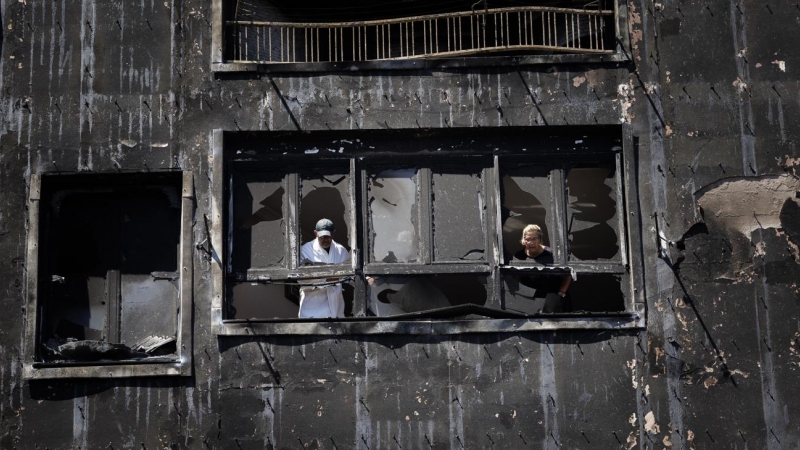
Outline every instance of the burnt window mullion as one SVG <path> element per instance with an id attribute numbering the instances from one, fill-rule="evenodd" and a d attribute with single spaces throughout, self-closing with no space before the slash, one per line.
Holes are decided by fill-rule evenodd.
<path id="1" fill-rule="evenodd" d="M 493 208 L 486 210 L 491 211 L 494 220 L 488 220 L 494 225 L 494 232 L 488 236 L 494 243 L 495 247 L 492 248 L 492 258 L 491 263 L 494 267 L 503 264 L 503 256 L 502 252 L 504 247 L 502 228 L 503 228 L 501 184 L 500 159 L 498 155 L 493 156 L 493 166 L 491 170 L 492 177 L 491 181 L 491 188 L 486 192 L 489 192 L 494 202 Z"/>
<path id="2" fill-rule="evenodd" d="M 499 156 L 494 155 L 491 166 L 484 169 L 484 199 L 485 209 L 483 213 L 486 226 L 486 247 L 488 255 L 487 262 L 491 269 L 489 280 L 489 297 L 487 306 L 502 309 L 501 291 L 502 287 L 499 270 L 501 262 L 502 236 L 502 229 L 500 209 L 501 202 L 499 180 Z"/>
<path id="3" fill-rule="evenodd" d="M 617 199 L 618 205 L 621 205 L 621 209 L 623 213 L 618 214 L 618 228 L 620 248 L 621 263 L 625 268 L 629 267 L 626 225 L 625 227 L 626 216 L 624 213 L 625 209 L 624 182 L 624 176 L 621 151 L 617 151 L 615 154 L 616 178 L 615 176 Z"/>
<path id="4" fill-rule="evenodd" d="M 287 174 L 285 178 L 286 190 L 286 202 L 284 202 L 284 219 L 285 235 L 288 241 L 285 247 L 285 259 L 288 263 L 288 268 L 291 270 L 297 269 L 299 265 L 299 259 L 301 242 L 297 232 L 300 228 L 299 227 L 300 195 L 299 177 L 296 171 Z"/>
<path id="5" fill-rule="evenodd" d="M 565 180 L 565 170 L 566 164 L 559 161 L 552 161 L 551 164 L 552 169 L 550 173 L 551 178 L 552 198 L 553 211 L 554 215 L 552 223 L 555 229 L 552 238 L 551 244 L 556 265 L 564 265 L 567 263 L 569 251 L 568 249 L 569 241 L 568 231 L 569 227 L 569 217 L 566 217 L 566 200 L 567 194 Z"/>
<path id="6" fill-rule="evenodd" d="M 422 167 L 419 172 L 419 178 L 417 194 L 417 212 L 419 236 L 419 248 L 421 264 L 426 265 L 430 265 L 433 259 L 433 241 L 432 192 L 432 172 L 430 167 Z"/>
<path id="7" fill-rule="evenodd" d="M 366 302 L 367 288 L 366 280 L 363 271 L 368 245 L 366 238 L 366 228 L 367 212 L 365 195 L 366 181 L 361 159 L 351 158 L 349 164 L 350 178 L 349 182 L 350 186 L 351 215 L 350 219 L 355 229 L 352 235 L 354 236 L 353 249 L 351 253 L 352 263 L 355 270 L 354 284 L 353 315 L 360 317 L 367 316 L 367 306 Z"/>

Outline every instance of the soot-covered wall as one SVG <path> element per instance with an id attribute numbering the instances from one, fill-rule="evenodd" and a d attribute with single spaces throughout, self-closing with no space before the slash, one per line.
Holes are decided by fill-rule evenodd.
<path id="1" fill-rule="evenodd" d="M 790 1 L 629 0 L 630 62 L 425 71 L 377 71 L 289 74 L 214 74 L 210 69 L 212 23 L 210 0 L 1 0 L 0 163 L 0 383 L 1 447 L 29 449 L 154 448 L 590 448 L 771 449 L 800 447 L 800 396 L 799 206 L 800 55 L 800 6 Z M 423 336 L 418 335 L 217 337 L 211 330 L 211 263 L 199 250 L 194 254 L 193 373 L 190 377 L 24 381 L 21 374 L 24 343 L 28 182 L 32 173 L 143 171 L 178 167 L 195 173 L 194 241 L 200 245 L 206 236 L 203 217 L 210 212 L 212 130 L 333 130 L 583 125 L 630 123 L 634 135 L 647 308 L 647 328 L 635 331 L 587 330 Z"/>

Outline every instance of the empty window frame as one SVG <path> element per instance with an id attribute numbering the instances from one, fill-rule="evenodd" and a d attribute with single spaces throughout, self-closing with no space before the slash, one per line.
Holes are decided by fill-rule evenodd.
<path id="1" fill-rule="evenodd" d="M 24 374 L 27 379 L 68 377 L 72 378 L 138 376 L 189 375 L 191 359 L 191 316 L 180 312 L 191 310 L 191 220 L 193 212 L 192 176 L 189 172 L 153 172 L 144 174 L 48 174 L 31 176 L 29 207 L 27 313 Z"/>
<path id="2" fill-rule="evenodd" d="M 635 317 L 633 322 L 641 324 L 638 270 L 631 270 L 629 241 L 639 239 L 630 235 L 626 211 L 638 218 L 636 204 L 626 193 L 625 175 L 633 169 L 620 144 L 623 138 L 577 139 L 574 148 L 562 149 L 563 140 L 542 139 L 536 152 L 515 144 L 495 146 L 495 139 L 475 140 L 473 147 L 411 158 L 380 146 L 389 140 L 403 142 L 400 136 L 338 148 L 328 157 L 318 157 L 317 143 L 280 143 L 273 149 L 223 152 L 223 132 L 215 132 L 215 182 L 226 186 L 224 195 L 215 196 L 215 211 L 227 210 L 224 237 L 214 248 L 228 248 L 221 253 L 217 303 L 214 315 L 220 334 L 235 333 L 235 324 L 247 323 L 252 332 L 259 322 L 298 322 L 299 292 L 304 279 L 337 277 L 344 280 L 345 321 L 440 319 L 471 317 L 485 320 L 542 317 Z M 312 239 L 313 225 L 320 217 L 333 218 L 337 227 L 335 240 L 346 244 L 352 255 L 347 265 L 303 267 L 299 251 L 301 244 Z M 546 266 L 513 258 L 522 247 L 520 234 L 527 223 L 541 224 L 545 244 L 551 248 L 554 259 Z M 240 226 L 258 214 L 281 223 L 269 235 L 273 245 L 237 235 Z M 237 250 L 246 255 L 259 252 L 252 247 L 276 248 L 272 268 L 237 263 Z M 543 295 L 566 276 L 572 279 L 567 298 L 552 306 L 554 297 Z M 445 137 L 430 145 L 408 135 L 423 147 L 441 148 Z M 351 135 L 345 140 L 326 135 L 324 141 L 357 142 Z M 288 326 L 289 333 L 315 329 Z M 261 187 L 236 187 L 256 180 Z M 271 204 L 271 216 L 258 212 Z M 317 200 L 307 200 L 309 192 L 317 192 Z"/>
<path id="3" fill-rule="evenodd" d="M 619 286 L 630 285 L 626 229 L 624 218 L 624 198 L 622 146 L 616 146 L 603 153 L 538 158 L 522 157 L 503 158 L 500 162 L 503 263 L 501 269 L 504 288 L 500 290 L 507 308 L 526 313 L 582 311 L 591 312 L 616 312 L 625 310 L 625 296 Z M 542 243 L 552 251 L 552 264 L 546 268 L 522 254 L 522 234 L 526 224 L 538 224 L 542 231 Z M 560 289 L 560 282 L 565 276 L 572 279 L 563 299 L 554 296 Z"/>
<path id="4" fill-rule="evenodd" d="M 298 318 L 300 287 L 304 285 L 322 285 L 326 282 L 319 276 L 345 278 L 345 296 L 349 299 L 347 311 L 351 313 L 353 265 L 350 260 L 331 265 L 322 265 L 302 257 L 302 245 L 314 239 L 315 223 L 322 218 L 329 218 L 336 226 L 332 238 L 349 252 L 356 239 L 354 210 L 352 206 L 355 191 L 352 160 L 331 160 L 313 165 L 305 164 L 287 164 L 278 160 L 256 161 L 247 158 L 230 162 L 228 169 L 228 182 L 226 192 L 228 211 L 226 226 L 226 274 L 229 302 L 226 316 L 239 319 L 250 319 L 264 314 L 264 301 L 259 306 L 253 297 L 276 299 L 266 304 L 271 318 Z M 253 283 L 268 282 L 271 286 L 267 289 Z"/>
<path id="5" fill-rule="evenodd" d="M 352 0 L 334 5 L 314 0 L 297 2 L 281 0 L 214 0 L 214 70 L 245 70 L 245 66 L 262 65 L 272 70 L 323 70 L 327 68 L 417 68 L 454 65 L 485 65 L 490 59 L 494 65 L 507 56 L 514 56 L 512 63 L 591 61 L 617 61 L 625 59 L 627 0 L 541 0 L 519 1 L 503 0 L 473 3 L 434 2 L 419 0 L 379 5 Z"/>

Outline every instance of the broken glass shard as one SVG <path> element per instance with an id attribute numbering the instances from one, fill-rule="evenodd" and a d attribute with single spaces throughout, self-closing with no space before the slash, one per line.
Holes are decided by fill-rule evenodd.
<path id="1" fill-rule="evenodd" d="M 371 246 L 372 260 L 393 263 L 414 262 L 418 260 L 418 233 L 416 225 L 417 191 L 417 169 L 389 169 L 368 176 L 367 184 L 369 203 L 369 222 L 372 239 Z"/>
<path id="2" fill-rule="evenodd" d="M 260 268 L 280 266 L 284 259 L 284 251 L 285 247 L 283 198 L 285 193 L 281 174 L 265 172 L 244 172 L 233 174 L 233 200 L 232 241 L 230 245 L 230 254 L 233 270 L 237 272 L 243 272 L 251 268 Z"/>
<path id="3" fill-rule="evenodd" d="M 570 259 L 582 260 L 619 259 L 619 241 L 617 233 L 618 224 L 615 171 L 613 163 L 591 167 L 574 167 L 569 170 L 566 180 L 566 185 L 568 192 L 568 224 L 570 243 Z"/>

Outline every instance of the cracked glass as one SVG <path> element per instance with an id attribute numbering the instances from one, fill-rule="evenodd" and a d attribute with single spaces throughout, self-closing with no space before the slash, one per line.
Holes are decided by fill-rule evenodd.
<path id="1" fill-rule="evenodd" d="M 369 230 L 371 234 L 371 256 L 373 261 L 388 263 L 407 263 L 419 261 L 417 223 L 418 169 L 408 168 L 383 170 L 376 173 L 368 174 L 367 179 L 369 223 Z"/>

